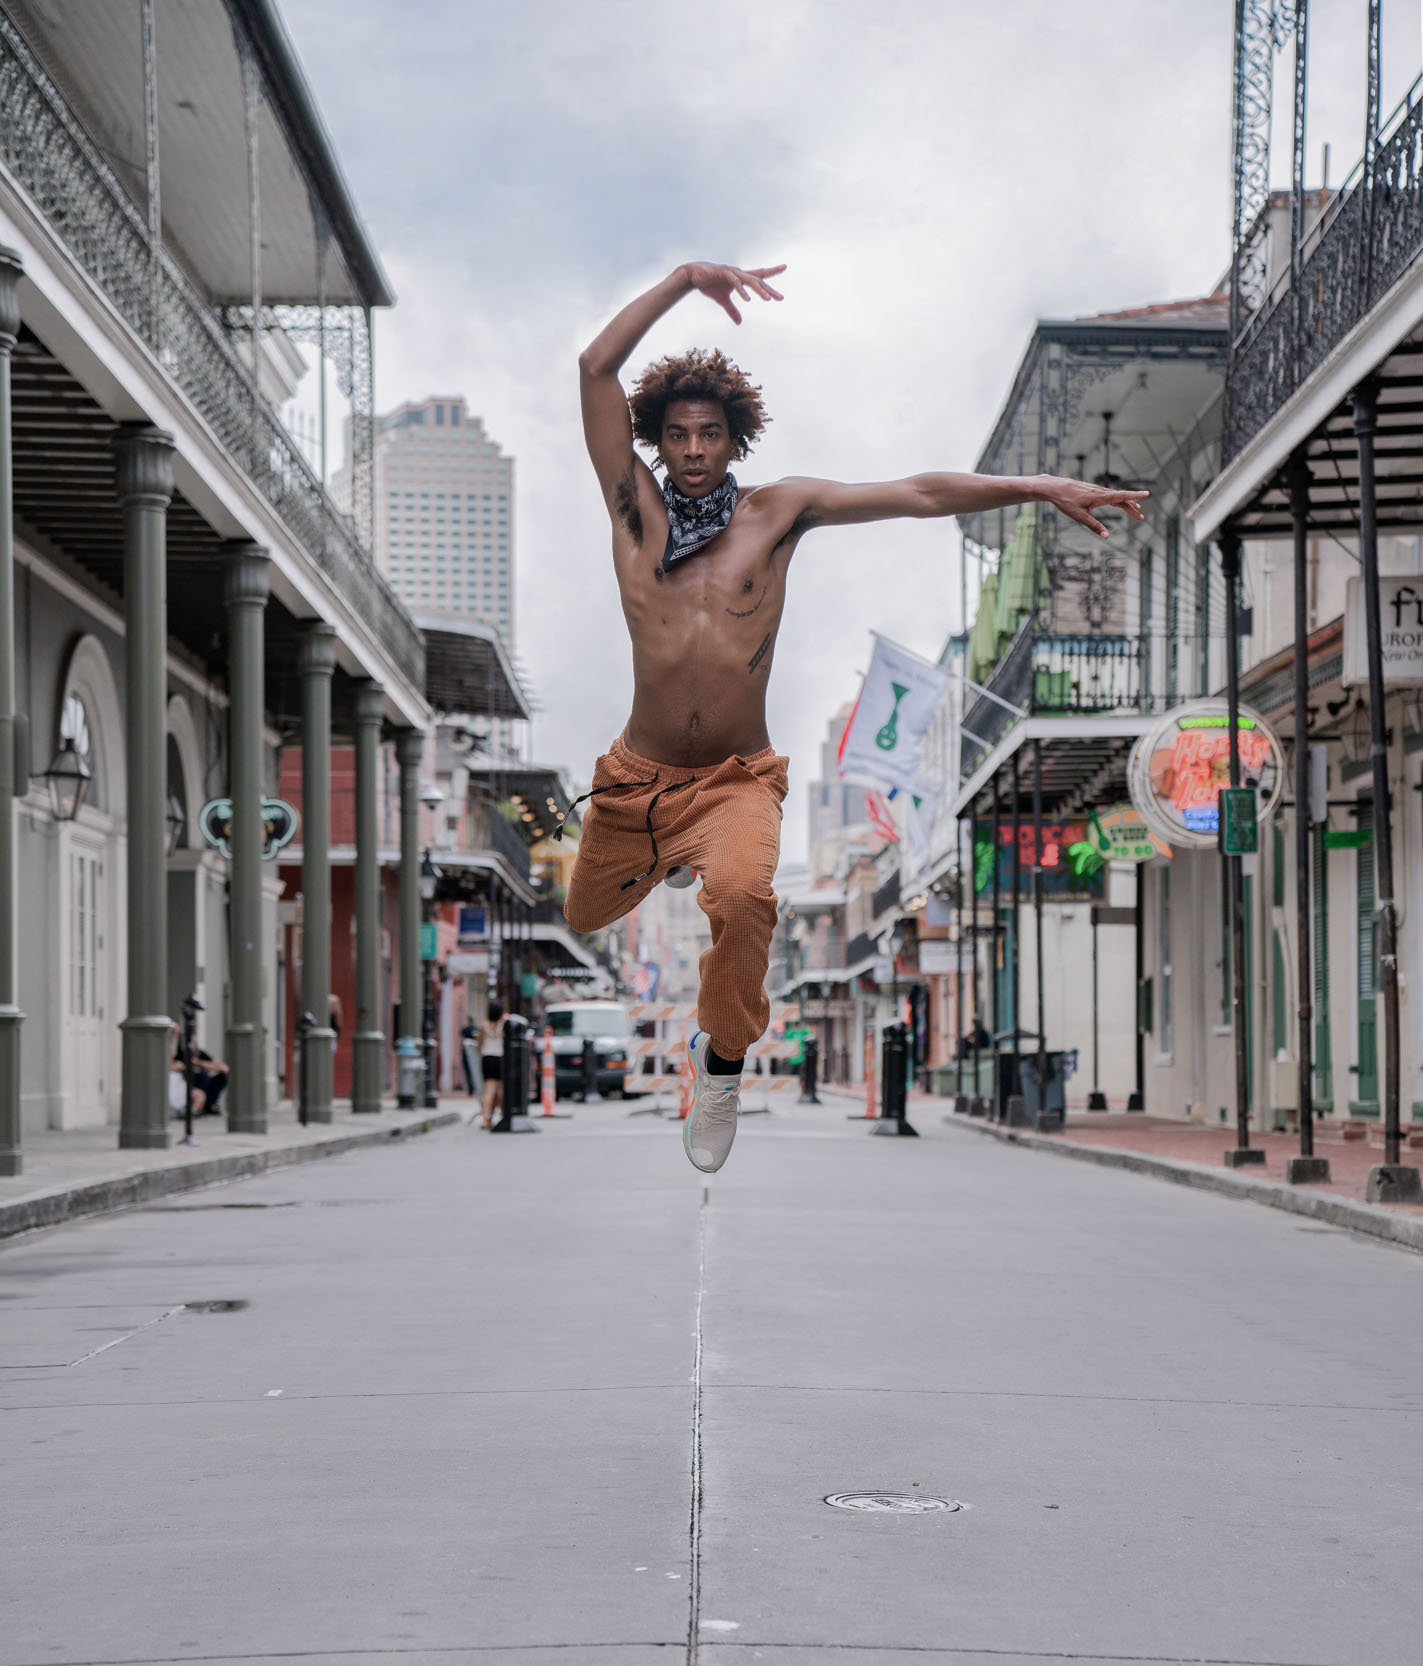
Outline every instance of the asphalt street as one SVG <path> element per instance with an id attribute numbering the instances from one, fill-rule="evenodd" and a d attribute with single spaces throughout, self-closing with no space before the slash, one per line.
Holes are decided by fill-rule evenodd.
<path id="1" fill-rule="evenodd" d="M 337 1666 L 817 1663 L 1213 1662 L 1239 1666 L 1416 1666 L 1422 1633 L 1423 1257 L 1249 1204 L 991 1143 L 922 1115 L 919 1141 L 875 1139 L 838 1104 L 807 1110 L 778 1099 L 772 1115 L 746 1119 L 728 1169 L 705 1185 L 683 1158 L 678 1127 L 608 1104 L 515 1138 L 459 1127 L 23 1239 L 0 1250 L 0 1666 L 293 1660 Z M 826 1496 L 859 1493 L 943 1502 L 907 1513 L 835 1508 Z"/>

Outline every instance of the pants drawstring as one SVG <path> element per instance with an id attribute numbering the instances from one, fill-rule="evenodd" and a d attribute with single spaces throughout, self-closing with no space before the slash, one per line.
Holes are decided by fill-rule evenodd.
<path id="1" fill-rule="evenodd" d="M 652 849 L 652 864 L 646 871 L 621 884 L 620 889 L 625 890 L 631 888 L 652 875 L 659 865 L 659 852 L 652 821 L 653 811 L 660 798 L 665 795 L 695 783 L 695 777 L 683 781 L 670 784 L 656 792 L 649 801 L 646 817 L 646 829 Z"/>
<path id="2" fill-rule="evenodd" d="M 652 875 L 659 865 L 659 852 L 652 821 L 653 810 L 662 796 L 695 783 L 696 777 L 667 785 L 654 793 L 649 803 L 646 816 L 646 829 L 652 852 L 652 864 L 646 871 L 623 883 L 619 889 L 626 890 Z M 655 775 L 651 780 L 610 783 L 594 788 L 574 799 L 566 811 L 560 813 L 552 838 L 561 841 L 566 823 L 580 804 L 609 791 L 638 789 L 657 785 L 660 776 Z"/>

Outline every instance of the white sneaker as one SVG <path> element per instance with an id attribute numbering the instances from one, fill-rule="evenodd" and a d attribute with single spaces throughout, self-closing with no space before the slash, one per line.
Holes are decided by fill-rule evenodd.
<path id="1" fill-rule="evenodd" d="M 686 888 L 694 884 L 697 876 L 695 870 L 686 865 L 676 865 L 667 870 L 664 882 L 668 887 L 677 889 Z"/>
<path id="2" fill-rule="evenodd" d="M 706 1032 L 696 1031 L 688 1045 L 688 1056 L 693 1076 L 693 1105 L 684 1123 L 684 1147 L 693 1166 L 705 1173 L 715 1173 L 726 1161 L 736 1133 L 739 1105 L 740 1072 L 734 1075 L 710 1074 L 706 1067 L 706 1055 L 711 1042 Z"/>

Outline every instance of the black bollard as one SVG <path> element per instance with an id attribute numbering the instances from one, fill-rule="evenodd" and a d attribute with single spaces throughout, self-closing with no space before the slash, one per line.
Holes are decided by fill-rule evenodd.
<path id="1" fill-rule="evenodd" d="M 597 1084 L 597 1058 L 596 1045 L 593 1038 L 587 1037 L 583 1040 L 581 1060 L 582 1076 L 582 1099 L 584 1104 L 602 1103 Z"/>
<path id="2" fill-rule="evenodd" d="M 299 1123 L 305 1127 L 308 1123 L 308 1088 L 305 1053 L 305 1040 L 307 1035 L 315 1026 L 316 1021 L 312 1012 L 304 1011 L 297 1025 L 294 1045 L 297 1076 L 297 1103 Z"/>
<path id="3" fill-rule="evenodd" d="M 876 1135 L 917 1137 L 918 1131 L 907 1121 L 907 1100 L 909 1047 L 906 1026 L 900 1022 L 885 1026 L 882 1041 L 881 1068 L 881 1115 L 870 1132 Z"/>
<path id="4" fill-rule="evenodd" d="M 503 1030 L 503 1050 L 501 1080 L 502 1100 L 499 1117 L 492 1125 L 492 1132 L 513 1133 L 535 1132 L 534 1127 L 527 1113 L 529 1086 L 529 1023 L 519 1015 L 511 1015 L 505 1019 Z"/>
<path id="5" fill-rule="evenodd" d="M 817 1105 L 821 1104 L 816 1090 L 819 1061 L 818 1056 L 818 1041 L 813 1035 L 805 1038 L 801 1068 L 801 1076 L 802 1090 L 797 1103 Z"/>

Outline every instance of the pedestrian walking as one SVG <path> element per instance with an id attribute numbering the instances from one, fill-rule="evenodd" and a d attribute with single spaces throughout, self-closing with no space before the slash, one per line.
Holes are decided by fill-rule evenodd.
<path id="1" fill-rule="evenodd" d="M 502 1106 L 503 1036 L 504 1007 L 498 1000 L 489 1002 L 486 1019 L 479 1029 L 479 1050 L 483 1078 L 481 1128 L 491 1128 L 494 1112 Z"/>
<path id="2" fill-rule="evenodd" d="M 712 1173 L 725 1162 L 735 1134 L 742 1059 L 769 1023 L 769 1002 L 764 983 L 778 907 L 773 889 L 788 761 L 772 748 L 765 720 L 766 689 L 782 614 L 788 566 L 802 536 L 815 527 L 910 517 L 944 517 L 1040 500 L 1105 537 L 1097 511 L 1112 506 L 1142 520 L 1137 500 L 1148 495 L 1047 476 L 1021 478 L 935 473 L 864 486 L 800 477 L 743 489 L 729 467 L 747 456 L 768 420 L 761 390 L 721 351 L 694 350 L 653 363 L 626 395 L 619 371 L 648 329 L 687 295 L 703 293 L 741 323 L 734 297 L 780 302 L 771 282 L 785 267 L 750 269 L 700 262 L 683 265 L 618 313 L 579 357 L 584 435 L 611 521 L 614 570 L 633 648 L 634 700 L 625 728 L 597 763 L 564 911 L 578 932 L 598 930 L 630 911 L 662 880 L 675 885 L 698 873 L 712 940 L 700 963 L 699 1027 L 688 1046 L 694 1105 L 684 1125 L 684 1147 L 695 1168 Z M 637 456 L 635 443 L 652 453 L 651 467 Z M 863 413 L 839 412 L 842 421 L 866 420 Z"/>

